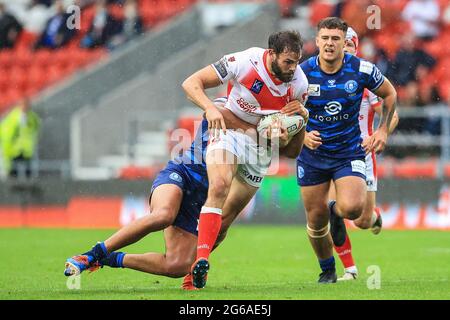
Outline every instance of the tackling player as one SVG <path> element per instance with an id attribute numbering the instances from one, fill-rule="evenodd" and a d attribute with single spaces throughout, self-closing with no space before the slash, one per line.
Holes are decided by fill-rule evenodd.
<path id="1" fill-rule="evenodd" d="M 370 229 L 375 235 L 381 231 L 382 221 L 380 210 L 376 205 L 377 178 L 376 167 L 376 155 L 373 151 L 365 155 L 366 171 L 366 179 L 367 191 L 366 200 L 363 212 L 359 218 L 353 221 L 356 226 L 361 229 Z M 363 140 L 363 148 L 368 142 L 373 133 L 373 125 L 375 113 L 381 116 L 382 106 L 382 102 L 370 91 L 365 88 L 361 103 L 359 119 L 359 124 Z M 345 269 L 344 274 L 339 280 L 352 280 L 357 278 L 358 272 L 351 251 L 351 242 L 347 233 L 345 238 L 335 239 L 332 232 L 332 236 L 334 243 L 334 247 Z M 356 55 L 358 48 L 359 41 L 356 33 L 350 26 L 347 31 L 344 52 Z M 321 144 L 321 137 L 318 131 L 305 132 L 305 138 L 304 145 L 313 150 L 318 148 Z M 398 115 L 395 111 L 389 130 L 389 135 L 394 131 L 398 123 Z M 336 199 L 334 184 L 331 183 L 329 199 Z M 341 241 L 340 243 L 335 241 Z"/>
<path id="2" fill-rule="evenodd" d="M 225 107 L 241 119 L 255 125 L 264 115 L 280 111 L 284 107 L 298 112 L 306 119 L 307 113 L 302 104 L 306 100 L 307 79 L 298 64 L 301 57 L 303 43 L 299 34 L 293 31 L 283 31 L 272 34 L 269 38 L 269 49 L 253 48 L 227 55 L 215 63 L 196 72 L 184 81 L 183 87 L 189 99 L 205 111 L 211 136 L 206 153 L 206 160 L 209 184 L 207 200 L 201 210 L 200 216 L 196 260 L 191 269 L 194 287 L 203 288 L 206 284 L 207 273 L 210 268 L 208 258 L 221 228 L 223 210 L 230 203 L 240 202 L 244 205 L 248 203 L 259 188 L 270 164 L 273 150 L 261 146 L 249 136 L 235 130 L 227 130 L 222 115 L 207 96 L 204 89 L 216 87 L 230 80 L 234 82 Z M 294 156 L 299 153 L 303 143 L 304 128 L 290 142 L 286 149 L 291 149 Z"/>
<path id="3" fill-rule="evenodd" d="M 76 275 L 86 270 L 94 270 L 103 266 L 129 268 L 149 273 L 171 277 L 182 277 L 189 273 L 189 269 L 195 258 L 195 249 L 197 241 L 197 227 L 200 209 L 206 199 L 208 184 L 204 159 L 204 155 L 209 137 L 206 120 L 203 120 L 201 125 L 191 146 L 183 155 L 171 160 L 155 179 L 151 188 L 149 203 L 150 207 L 150 214 L 136 220 L 122 228 L 105 241 L 97 243 L 92 249 L 80 255 L 67 259 L 64 272 L 66 276 Z M 151 252 L 143 254 L 127 254 L 116 251 L 139 240 L 150 233 L 163 230 L 166 250 L 164 254 Z M 247 131 L 255 127 L 236 117 L 228 110 L 222 108 L 226 99 L 221 98 L 214 101 L 223 116 L 228 127 Z M 238 214 L 245 206 L 238 202 L 224 209 L 224 221 L 219 242 L 224 238 L 226 231 Z M 191 277 L 187 276 L 183 284 L 183 289 L 193 289 Z"/>
<path id="4" fill-rule="evenodd" d="M 319 277 L 318 283 L 333 283 L 337 281 L 333 251 L 333 243 L 330 233 L 330 223 L 337 242 L 346 236 L 343 218 L 355 220 L 361 216 L 366 202 L 366 176 L 365 151 L 379 153 L 384 150 L 389 130 L 395 110 L 396 100 L 396 92 L 389 80 L 384 77 L 376 66 L 369 62 L 344 52 L 345 39 L 348 26 L 342 19 L 330 17 L 320 21 L 317 29 L 316 44 L 319 48 L 319 54 L 302 63 L 301 66 L 308 79 L 308 100 L 305 106 L 310 114 L 306 131 L 320 131 L 321 144 L 315 149 L 304 148 L 297 159 L 297 175 L 307 216 L 307 232 L 312 246 L 319 261 L 322 272 Z M 368 141 L 364 151 L 358 120 L 361 102 L 366 87 L 384 100 L 384 106 L 379 127 Z M 335 181 L 336 201 L 327 202 L 331 180 Z"/>

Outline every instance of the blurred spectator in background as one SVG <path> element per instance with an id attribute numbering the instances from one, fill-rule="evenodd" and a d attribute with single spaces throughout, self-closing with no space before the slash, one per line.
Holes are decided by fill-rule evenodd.
<path id="1" fill-rule="evenodd" d="M 367 20 L 369 16 L 367 9 L 370 5 L 376 4 L 371 0 L 353 0 L 351 1 L 344 1 L 341 5 L 341 18 L 346 21 L 348 25 L 352 26 L 352 27 L 359 36 L 360 38 L 364 38 L 370 31 L 367 27 Z M 339 6 L 336 7 L 339 8 Z"/>
<path id="2" fill-rule="evenodd" d="M 439 27 L 438 22 L 440 15 L 440 11 L 439 4 L 434 0 L 410 0 L 405 7 L 402 13 L 403 19 L 409 22 L 415 35 L 423 40 L 430 40 L 434 38 L 438 35 L 439 31 Z"/>
<path id="3" fill-rule="evenodd" d="M 72 15 L 66 12 L 63 1 L 62 0 L 58 0 L 55 2 L 56 14 L 49 19 L 43 32 L 40 37 L 36 43 L 34 48 L 38 49 L 43 47 L 53 49 L 59 48 L 65 45 L 74 37 L 76 33 L 76 29 L 70 29 L 68 26 L 67 21 Z"/>
<path id="4" fill-rule="evenodd" d="M 19 167 L 25 167 L 25 174 L 28 179 L 31 175 L 31 161 L 34 155 L 36 148 L 40 126 L 40 120 L 37 114 L 32 111 L 29 99 L 25 98 L 21 103 L 10 111 L 0 123 L 0 137 L 4 166 L 10 177 L 19 177 Z"/>
<path id="5" fill-rule="evenodd" d="M 93 48 L 106 45 L 111 38 L 121 32 L 122 28 L 122 23 L 109 14 L 107 6 L 105 0 L 99 0 L 96 5 L 96 12 L 88 32 L 81 42 L 80 46 L 83 48 Z"/>
<path id="6" fill-rule="evenodd" d="M 113 37 L 113 38 L 108 45 L 109 49 L 113 49 L 122 44 L 140 35 L 143 31 L 143 24 L 141 16 L 139 14 L 137 0 L 126 0 L 124 6 L 124 18 L 122 22 L 122 29 L 121 33 Z"/>
<path id="7" fill-rule="evenodd" d="M 47 6 L 41 3 L 37 0 L 32 0 L 31 4 L 28 10 L 24 12 L 24 16 L 22 20 L 24 24 L 24 29 L 30 32 L 37 34 L 41 34 L 43 31 L 49 18 L 51 17 L 52 13 Z"/>
<path id="8" fill-rule="evenodd" d="M 413 34 L 406 33 L 401 39 L 401 46 L 396 55 L 392 64 L 392 68 L 389 73 L 391 76 L 395 84 L 405 88 L 405 95 L 399 97 L 400 104 L 412 106 L 420 104 L 430 103 L 432 101 L 424 101 L 419 104 L 419 86 L 418 81 L 428 74 L 434 66 L 436 62 L 435 59 L 425 52 L 422 48 L 418 47 L 418 43 Z"/>
<path id="9" fill-rule="evenodd" d="M 381 73 L 385 74 L 389 79 L 392 79 L 393 75 L 388 75 L 391 68 L 391 63 L 386 52 L 381 48 L 376 46 L 374 42 L 371 38 L 367 37 L 360 42 L 359 49 L 360 56 L 373 63 L 380 69 Z"/>
<path id="10" fill-rule="evenodd" d="M 19 35 L 22 30 L 22 27 L 16 18 L 12 15 L 7 12 L 4 3 L 0 2 L 0 49 L 13 48 L 16 41 Z"/>

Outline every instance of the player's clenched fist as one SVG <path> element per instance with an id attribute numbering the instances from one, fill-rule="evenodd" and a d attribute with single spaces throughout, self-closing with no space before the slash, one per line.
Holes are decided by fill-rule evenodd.
<path id="1" fill-rule="evenodd" d="M 377 154 L 378 154 L 384 151 L 386 145 L 387 139 L 388 134 L 386 130 L 381 129 L 377 129 L 371 137 L 371 138 L 368 143 L 368 145 L 366 151 L 368 150 L 369 152 L 373 151 Z"/>
<path id="2" fill-rule="evenodd" d="M 208 122 L 208 130 L 210 130 L 210 133 L 214 135 L 214 137 L 218 137 L 221 129 L 226 133 L 226 127 L 224 119 L 222 113 L 213 105 L 205 109 L 205 117 Z"/>
<path id="3" fill-rule="evenodd" d="M 307 122 L 309 117 L 309 112 L 299 100 L 293 100 L 286 104 L 280 111 L 280 112 L 289 116 L 296 114 L 297 114 L 301 115 L 304 119 L 306 123 Z"/>
<path id="4" fill-rule="evenodd" d="M 314 130 L 313 131 L 305 133 L 304 144 L 307 147 L 312 150 L 318 149 L 317 148 L 321 145 L 322 145 L 322 140 L 318 131 Z"/>

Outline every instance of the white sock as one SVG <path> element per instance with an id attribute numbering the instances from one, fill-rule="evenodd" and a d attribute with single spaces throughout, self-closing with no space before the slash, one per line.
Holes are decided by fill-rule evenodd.
<path id="1" fill-rule="evenodd" d="M 350 266 L 352 267 L 345 268 L 345 272 L 356 274 L 358 274 L 358 271 L 356 266 Z"/>

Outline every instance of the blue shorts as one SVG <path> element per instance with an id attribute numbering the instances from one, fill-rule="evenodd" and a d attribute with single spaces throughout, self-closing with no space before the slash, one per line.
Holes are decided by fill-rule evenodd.
<path id="1" fill-rule="evenodd" d="M 365 172 L 366 172 L 365 157 L 345 158 L 335 158 L 337 159 L 320 157 L 320 158 L 311 156 L 302 152 L 302 156 L 297 158 L 297 182 L 299 186 L 309 186 L 321 184 L 328 181 L 338 179 L 347 176 L 354 176 L 361 177 L 365 182 L 366 178 Z"/>
<path id="2" fill-rule="evenodd" d="M 156 187 L 166 184 L 173 184 L 178 186 L 184 192 L 178 213 L 173 225 L 176 226 L 197 236 L 198 234 L 198 222 L 201 209 L 206 200 L 208 188 L 206 176 L 203 176 L 199 179 L 199 172 L 191 172 L 188 165 L 174 163 L 173 161 L 169 161 L 168 165 L 157 176 L 152 185 L 150 198 Z M 206 169 L 204 173 L 206 175 Z"/>

